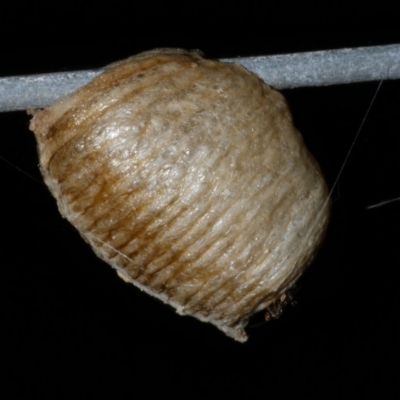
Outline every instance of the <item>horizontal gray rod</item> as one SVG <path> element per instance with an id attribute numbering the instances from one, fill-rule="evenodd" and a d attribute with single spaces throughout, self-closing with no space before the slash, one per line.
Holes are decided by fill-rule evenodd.
<path id="1" fill-rule="evenodd" d="M 400 78 L 400 44 L 392 45 L 334 50 L 298 53 L 267 56 L 247 57 L 231 59 L 221 59 L 221 61 L 238 63 L 257 74 L 270 85 L 278 89 L 312 86 L 319 86 Z M 96 70 L 65 72 L 0 78 L 0 112 L 7 111 L 21 110 L 31 108 L 42 108 L 53 104 L 55 100 L 77 89 L 101 73 L 103 69 Z"/>

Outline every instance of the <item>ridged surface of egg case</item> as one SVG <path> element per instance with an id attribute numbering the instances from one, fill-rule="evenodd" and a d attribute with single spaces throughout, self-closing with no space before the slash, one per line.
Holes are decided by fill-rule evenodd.
<path id="1" fill-rule="evenodd" d="M 199 53 L 175 49 L 161 49 L 143 53 L 112 65 L 100 76 L 47 109 L 33 111 L 31 127 L 37 138 L 41 170 L 45 181 L 57 201 L 61 214 L 73 224 L 99 257 L 115 268 L 122 278 L 174 307 L 179 314 L 189 315 L 213 324 L 236 340 L 245 341 L 247 337 L 244 328 L 251 315 L 275 303 L 293 284 L 313 258 L 323 238 L 329 218 L 328 190 L 319 166 L 307 149 L 299 132 L 295 129 L 284 97 L 241 66 L 204 59 Z"/>

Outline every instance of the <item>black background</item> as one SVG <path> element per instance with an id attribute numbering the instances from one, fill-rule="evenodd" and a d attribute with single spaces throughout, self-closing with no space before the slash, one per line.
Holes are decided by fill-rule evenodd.
<path id="1" fill-rule="evenodd" d="M 254 318 L 247 329 L 250 339 L 244 344 L 234 342 L 213 327 L 188 317 L 179 317 L 174 311 L 119 279 L 113 270 L 97 258 L 72 226 L 60 217 L 55 203 L 41 179 L 33 134 L 28 130 L 29 118 L 24 112 L 0 113 L 1 240 L 0 245 L 0 363 L 6 368 L 0 378 L 4 398 L 49 398 L 60 399 L 105 397 L 146 399 L 158 396 L 200 399 L 227 398 L 285 398 L 304 395 L 318 399 L 359 398 L 366 395 L 382 398 L 397 398 L 399 370 L 400 298 L 397 278 L 399 266 L 400 201 L 370 210 L 368 206 L 400 197 L 399 175 L 400 123 L 400 82 L 384 80 L 333 195 L 332 219 L 326 240 L 315 262 L 299 281 L 296 306 L 288 308 L 279 320 L 263 324 L 260 316 Z M 71 2 L 46 8 L 38 3 L 22 2 L 0 8 L 0 34 L 3 40 L 0 58 L 0 76 L 99 67 L 147 49 L 164 46 L 200 49 L 213 58 L 400 43 L 400 34 L 372 29 L 382 19 L 373 7 L 366 6 L 354 12 L 338 3 L 308 10 L 303 7 L 293 10 L 287 5 L 273 8 L 264 2 L 246 2 L 239 6 L 214 2 L 182 6 L 115 2 L 106 7 L 93 3 Z M 330 87 L 285 90 L 295 121 L 307 144 L 319 161 L 331 188 L 334 182 L 380 82 Z M 390 27 L 391 11 L 386 9 L 385 24 Z M 345 29 L 359 27 L 358 32 Z"/>

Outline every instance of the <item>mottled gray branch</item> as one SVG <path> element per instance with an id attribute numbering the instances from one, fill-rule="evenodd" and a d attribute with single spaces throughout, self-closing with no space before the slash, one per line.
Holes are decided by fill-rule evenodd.
<path id="1" fill-rule="evenodd" d="M 238 63 L 257 74 L 270 85 L 278 89 L 312 86 L 320 86 L 400 78 L 400 44 L 392 45 L 298 53 L 268 56 L 249 57 L 230 59 L 224 59 L 220 61 Z M 42 108 L 50 105 L 59 98 L 75 90 L 104 71 L 100 70 L 64 72 L 36 75 L 5 77 L 0 79 L 0 111 L 6 111 L 21 110 L 31 108 Z"/>

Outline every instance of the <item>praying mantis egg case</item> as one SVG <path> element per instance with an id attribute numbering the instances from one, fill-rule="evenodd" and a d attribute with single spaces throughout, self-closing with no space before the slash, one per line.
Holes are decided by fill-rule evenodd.
<path id="1" fill-rule="evenodd" d="M 327 187 L 319 166 L 304 144 L 300 133 L 295 129 L 284 97 L 247 70 L 237 65 L 204 59 L 199 53 L 175 49 L 159 49 L 142 53 L 112 65 L 102 74 L 75 92 L 61 99 L 47 109 L 34 111 L 30 126 L 37 138 L 41 172 L 47 185 L 57 201 L 61 214 L 73 224 L 99 257 L 116 269 L 120 277 L 174 307 L 179 314 L 192 316 L 215 325 L 229 336 L 239 341 L 247 340 L 244 328 L 251 315 L 276 303 L 293 284 L 313 258 L 323 238 L 329 220 L 329 197 Z"/>

